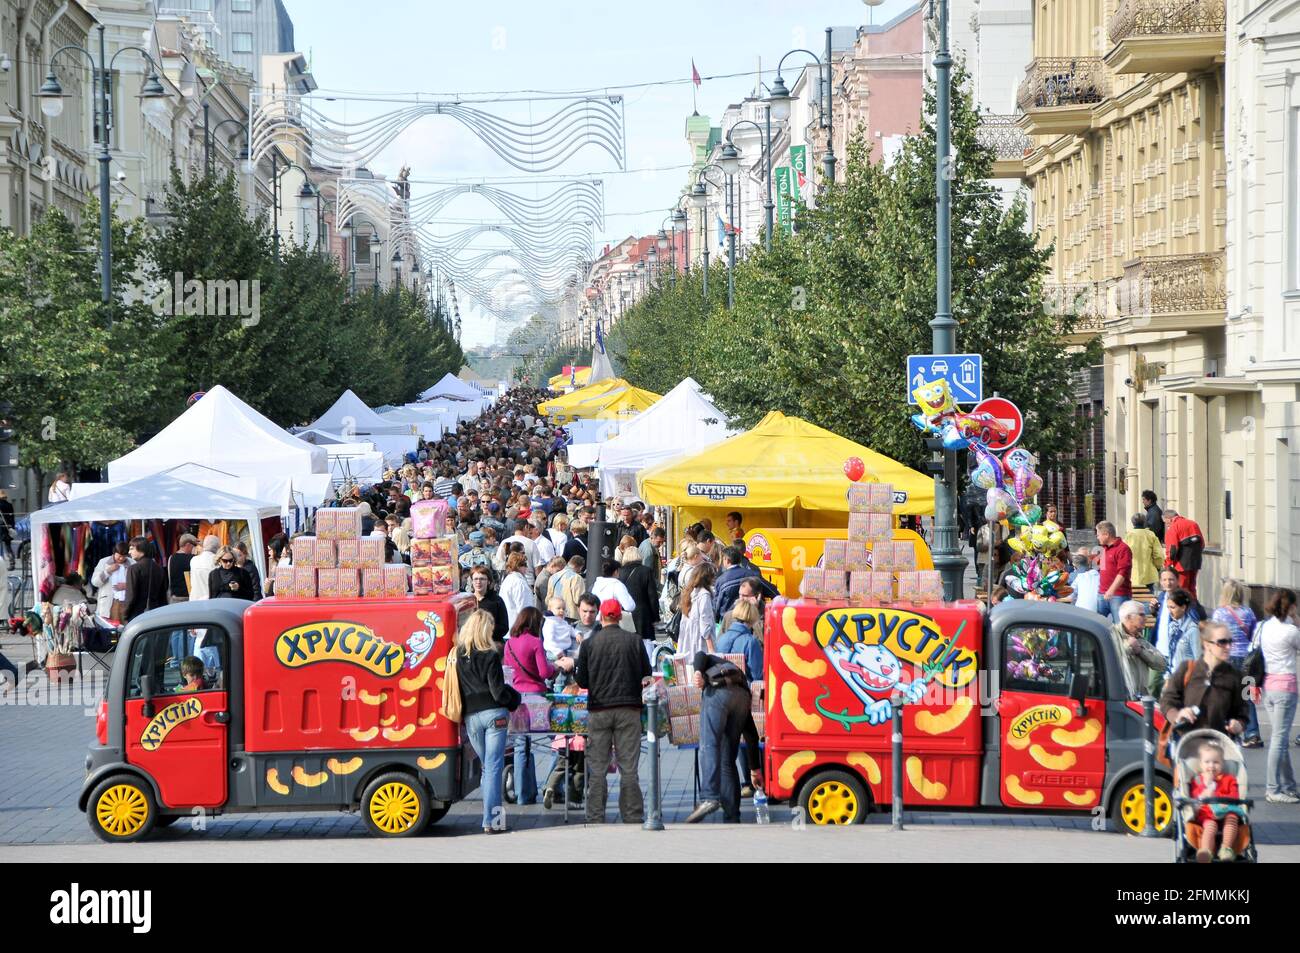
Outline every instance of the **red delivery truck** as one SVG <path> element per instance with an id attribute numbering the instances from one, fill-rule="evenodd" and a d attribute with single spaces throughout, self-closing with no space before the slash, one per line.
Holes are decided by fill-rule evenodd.
<path id="1" fill-rule="evenodd" d="M 1081 812 L 1109 817 L 1118 830 L 1137 833 L 1143 830 L 1146 792 L 1142 781 L 1144 726 L 1141 704 L 1129 691 L 1108 621 L 1093 612 L 1057 602 L 1019 601 L 1000 604 L 988 618 L 977 603 L 875 606 L 776 599 L 764 620 L 767 694 L 765 771 L 769 796 L 797 804 L 814 824 L 860 824 L 870 810 L 889 808 L 892 796 L 891 697 L 903 697 L 904 803 L 910 807 L 961 810 Z M 1171 775 L 1157 764 L 1155 815 L 1157 828 L 1167 834 L 1172 816 Z"/>
<path id="2" fill-rule="evenodd" d="M 106 695 L 99 706 L 96 743 L 90 747 L 79 803 L 96 835 L 109 842 L 138 841 L 155 828 L 195 814 L 328 810 L 359 811 L 372 834 L 391 837 L 416 835 L 479 784 L 481 767 L 456 725 L 440 713 L 447 657 L 460 620 L 475 607 L 473 598 L 462 595 L 442 600 L 409 596 L 403 598 L 322 600 L 269 599 L 256 603 L 224 598 L 182 603 L 147 612 L 127 626 L 117 646 Z M 179 663 L 190 656 L 203 660 L 203 676 L 186 684 Z"/>

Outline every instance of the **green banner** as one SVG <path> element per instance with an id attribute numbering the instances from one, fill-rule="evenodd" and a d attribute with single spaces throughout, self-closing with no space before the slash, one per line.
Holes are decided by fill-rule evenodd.
<path id="1" fill-rule="evenodd" d="M 803 145 L 790 146 L 790 164 L 794 173 L 791 183 L 791 190 L 794 200 L 799 206 L 803 206 L 803 196 L 802 187 L 807 181 L 808 170 L 807 165 L 807 147 Z"/>
<path id="2" fill-rule="evenodd" d="M 775 178 L 777 197 L 777 212 L 779 229 L 783 235 L 790 235 L 792 231 L 792 220 L 791 211 L 793 170 L 787 166 L 780 166 L 775 169 Z"/>

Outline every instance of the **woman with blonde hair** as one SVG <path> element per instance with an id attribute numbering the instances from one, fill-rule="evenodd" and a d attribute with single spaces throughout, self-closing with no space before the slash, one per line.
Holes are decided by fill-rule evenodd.
<path id="1" fill-rule="evenodd" d="M 1218 605 L 1211 617 L 1212 621 L 1226 626 L 1231 635 L 1232 641 L 1229 661 L 1237 671 L 1241 671 L 1246 656 L 1249 652 L 1258 619 L 1248 603 L 1248 588 L 1234 578 L 1225 578 L 1222 585 Z M 1241 744 L 1243 748 L 1262 748 L 1259 722 L 1254 703 L 1259 687 L 1251 686 L 1251 697 L 1247 701 L 1248 715 Z"/>
<path id="2" fill-rule="evenodd" d="M 456 634 L 453 663 L 461 697 L 461 717 L 471 744 L 483 765 L 481 785 L 483 796 L 482 829 L 484 833 L 500 833 L 506 831 L 502 803 L 502 780 L 509 713 L 520 705 L 520 694 L 505 682 L 501 655 L 493 638 L 494 620 L 492 614 L 480 609 L 473 612 Z"/>
<path id="3" fill-rule="evenodd" d="M 217 553 L 214 568 L 209 572 L 207 581 L 210 598 L 237 598 L 253 601 L 253 585 L 251 575 L 247 569 L 238 565 L 238 557 L 233 547 L 227 545 L 220 548 Z"/>

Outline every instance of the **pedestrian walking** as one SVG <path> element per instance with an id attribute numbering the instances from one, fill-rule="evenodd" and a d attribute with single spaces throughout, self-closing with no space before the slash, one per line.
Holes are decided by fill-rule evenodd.
<path id="1" fill-rule="evenodd" d="M 745 673 L 732 662 L 706 652 L 697 652 L 693 657 L 695 687 L 702 691 L 699 740 L 700 772 L 700 803 L 687 818 L 687 823 L 697 823 L 721 808 L 725 823 L 740 823 L 740 788 L 736 765 L 739 742 L 745 721 L 750 717 L 749 708 L 750 693 L 747 686 Z"/>
<path id="2" fill-rule="evenodd" d="M 1131 585 L 1135 587 L 1151 587 L 1157 583 L 1163 564 L 1164 551 L 1160 541 L 1152 531 L 1146 527 L 1144 514 L 1133 514 L 1131 518 L 1132 529 L 1124 536 L 1124 542 L 1130 549 L 1132 561 L 1132 569 L 1130 579 Z"/>
<path id="3" fill-rule="evenodd" d="M 604 824 L 607 795 L 607 772 L 612 750 L 617 757 L 619 772 L 619 811 L 623 823 L 642 823 L 644 807 L 638 772 L 642 732 L 641 723 L 641 691 L 650 680 L 651 670 L 648 656 L 639 637 L 619 626 L 624 611 L 617 599 L 607 599 L 600 605 L 601 629 L 582 643 L 574 673 L 577 684 L 588 691 L 588 735 L 585 755 L 589 788 L 586 806 L 586 822 Z"/>
<path id="4" fill-rule="evenodd" d="M 1295 624 L 1297 596 L 1292 589 L 1280 589 L 1272 596 L 1265 609 L 1265 617 L 1258 627 L 1256 638 L 1262 656 L 1265 673 L 1262 688 L 1262 704 L 1268 716 L 1270 728 L 1266 767 L 1266 800 L 1275 803 L 1300 804 L 1300 799 L 1290 755 L 1290 733 L 1295 716 L 1297 703 L 1297 656 L 1300 652 L 1300 628 Z"/>
<path id="5" fill-rule="evenodd" d="M 1248 589 L 1237 580 L 1229 578 L 1222 583 L 1218 605 L 1211 618 L 1215 622 L 1226 626 L 1231 635 L 1230 663 L 1240 672 L 1250 648 L 1255 628 L 1258 620 L 1248 603 Z M 1262 748 L 1258 719 L 1253 700 L 1246 699 L 1247 715 L 1241 746 L 1245 748 Z"/>
<path id="6" fill-rule="evenodd" d="M 1119 609 L 1132 596 L 1131 574 L 1133 562 L 1132 552 L 1124 541 L 1118 537 L 1114 523 L 1103 521 L 1096 525 L 1096 538 L 1102 549 L 1099 581 L 1104 612 L 1115 622 L 1119 622 Z"/>
<path id="7" fill-rule="evenodd" d="M 482 765 L 481 789 L 483 793 L 482 831 L 486 834 L 504 833 L 506 829 L 504 808 L 502 802 L 502 782 L 509 715 L 521 702 L 519 693 L 505 682 L 501 655 L 493 638 L 494 619 L 484 610 L 475 610 L 456 634 L 454 663 L 462 705 L 462 719 L 469 740 Z"/>
<path id="8" fill-rule="evenodd" d="M 1180 587 L 1188 591 L 1194 598 L 1198 598 L 1196 584 L 1204 550 L 1204 538 L 1200 526 L 1191 519 L 1179 515 L 1174 508 L 1166 508 L 1163 514 L 1165 529 L 1163 540 L 1166 551 L 1166 564 L 1171 565 L 1178 571 Z"/>

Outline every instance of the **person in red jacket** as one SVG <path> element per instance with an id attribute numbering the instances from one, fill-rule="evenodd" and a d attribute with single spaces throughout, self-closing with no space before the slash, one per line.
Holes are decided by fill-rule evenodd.
<path id="1" fill-rule="evenodd" d="M 1172 507 L 1164 510 L 1166 562 L 1179 573 L 1180 586 L 1196 599 L 1196 580 L 1200 565 L 1201 554 L 1204 549 L 1204 537 L 1201 529 L 1195 521 L 1181 516 Z"/>
<path id="2" fill-rule="evenodd" d="M 1240 805 L 1213 803 L 1202 803 L 1196 808 L 1195 823 L 1201 827 L 1197 856 L 1198 863 L 1209 863 L 1213 857 L 1218 835 L 1223 834 L 1217 858 L 1222 861 L 1236 860 L 1236 843 L 1241 821 L 1242 809 Z M 1224 774 L 1224 751 L 1217 741 L 1206 741 L 1199 747 L 1198 756 L 1200 771 L 1191 781 L 1191 794 L 1193 798 L 1241 798 L 1238 780 L 1234 775 Z"/>

